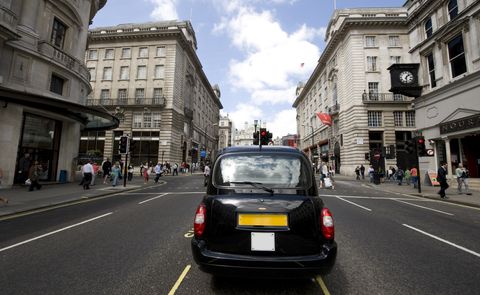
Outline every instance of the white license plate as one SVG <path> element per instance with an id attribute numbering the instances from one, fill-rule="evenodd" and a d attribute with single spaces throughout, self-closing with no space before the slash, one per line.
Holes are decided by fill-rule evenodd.
<path id="1" fill-rule="evenodd" d="M 253 232 L 251 234 L 251 250 L 254 251 L 275 251 L 275 233 Z"/>

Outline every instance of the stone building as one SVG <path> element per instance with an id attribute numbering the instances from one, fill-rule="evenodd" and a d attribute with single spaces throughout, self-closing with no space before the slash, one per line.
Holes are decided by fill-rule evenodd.
<path id="1" fill-rule="evenodd" d="M 227 147 L 232 146 L 233 130 L 233 126 L 232 122 L 229 118 L 228 115 L 226 116 L 221 116 L 219 124 L 219 135 L 218 148 L 221 149 Z"/>
<path id="2" fill-rule="evenodd" d="M 408 0 L 404 6 L 409 11 L 408 23 L 410 42 L 410 52 L 412 62 L 420 64 L 419 81 L 423 87 L 421 96 L 415 100 L 416 120 L 417 127 L 425 137 L 427 144 L 427 148 L 433 148 L 435 152 L 435 157 L 420 157 L 420 168 L 422 172 L 430 171 L 435 173 L 441 161 L 447 162 L 450 176 L 461 161 L 469 171 L 471 176 L 478 179 L 474 181 L 479 185 L 480 169 L 480 48 L 480 2 L 473 0 L 419 1 Z"/>
<path id="3" fill-rule="evenodd" d="M 0 161 L 3 174 L 2 185 L 9 186 L 15 183 L 23 183 L 27 177 L 28 166 L 37 161 L 42 165 L 43 171 L 40 176 L 40 181 L 70 181 L 75 169 L 78 150 L 78 140 L 81 130 L 107 129 L 118 126 L 118 120 L 102 110 L 85 107 L 86 98 L 91 90 L 88 71 L 84 64 L 84 58 L 89 24 L 94 16 L 105 4 L 106 0 L 51 1 L 47 0 L 1 0 L 0 5 L 0 146 L 2 150 Z"/>
<path id="4" fill-rule="evenodd" d="M 412 108 L 412 98 L 389 92 L 391 86 L 388 68 L 393 63 L 410 63 L 408 29 L 405 24 L 407 19 L 407 8 L 360 8 L 336 10 L 330 20 L 326 32 L 326 46 L 314 71 L 306 83 L 300 83 L 297 88 L 297 97 L 293 105 L 297 111 L 297 127 L 299 138 L 299 148 L 309 154 L 316 164 L 320 159 L 335 168 L 336 172 L 346 175 L 353 175 L 356 166 L 369 164 L 368 158 L 370 151 L 380 151 L 383 155 L 381 169 L 393 165 L 406 166 L 407 157 L 403 150 L 403 143 L 412 136 L 415 126 L 415 114 Z M 318 113 L 328 114 L 331 120 L 331 126 L 323 124 L 316 115 Z"/>
<path id="5" fill-rule="evenodd" d="M 197 43 L 194 31 L 189 21 L 166 21 L 138 24 L 129 24 L 91 29 L 89 33 L 89 44 L 86 59 L 93 91 L 87 104 L 114 113 L 121 119 L 119 129 L 98 133 L 82 132 L 80 154 L 97 154 L 101 157 L 119 160 L 118 141 L 121 135 L 128 135 L 133 139 L 134 147 L 130 154 L 130 160 L 136 167 L 142 162 L 156 163 L 160 161 L 197 163 L 215 154 L 218 144 L 217 140 L 219 116 L 219 111 L 222 107 L 219 87 L 211 85 L 203 71 L 201 63 L 196 53 Z"/>

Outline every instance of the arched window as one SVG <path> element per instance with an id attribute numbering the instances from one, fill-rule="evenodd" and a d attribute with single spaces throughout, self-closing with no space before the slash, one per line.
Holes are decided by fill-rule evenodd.
<path id="1" fill-rule="evenodd" d="M 429 17 L 425 22 L 425 32 L 428 39 L 433 33 L 433 30 L 431 17 Z"/>

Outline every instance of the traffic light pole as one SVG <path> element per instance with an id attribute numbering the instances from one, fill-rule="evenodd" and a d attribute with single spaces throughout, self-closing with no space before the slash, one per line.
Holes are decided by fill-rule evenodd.
<path id="1" fill-rule="evenodd" d="M 414 143 L 415 151 L 415 155 L 417 170 L 417 181 L 418 181 L 417 185 L 418 189 L 418 193 L 421 193 L 421 177 L 419 161 L 418 146 L 418 139 L 416 136 L 414 139 L 415 145 Z"/>
<path id="2" fill-rule="evenodd" d="M 124 172 L 123 177 L 123 186 L 126 187 L 127 175 L 128 158 L 129 153 L 126 153 L 125 156 Z"/>

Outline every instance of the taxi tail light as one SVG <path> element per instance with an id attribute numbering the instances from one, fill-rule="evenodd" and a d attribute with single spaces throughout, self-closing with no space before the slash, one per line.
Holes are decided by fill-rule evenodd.
<path id="1" fill-rule="evenodd" d="M 334 223 L 333 216 L 329 209 L 327 208 L 323 208 L 321 212 L 321 230 L 324 237 L 328 240 L 333 240 L 334 238 Z"/>
<path id="2" fill-rule="evenodd" d="M 201 203 L 198 207 L 195 214 L 194 225 L 194 233 L 195 237 L 201 237 L 203 234 L 205 230 L 206 220 L 206 209 L 205 204 Z"/>

